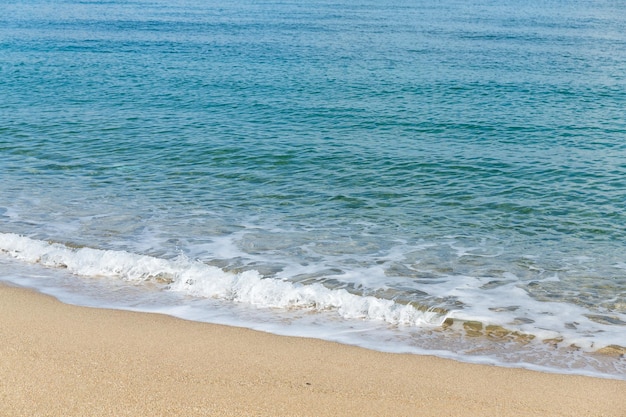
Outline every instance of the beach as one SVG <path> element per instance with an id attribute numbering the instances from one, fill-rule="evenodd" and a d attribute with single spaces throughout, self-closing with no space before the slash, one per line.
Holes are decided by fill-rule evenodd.
<path id="1" fill-rule="evenodd" d="M 89 400 L 129 411 L 117 394 L 158 407 L 171 406 L 180 388 L 183 404 L 197 404 L 201 411 L 239 406 L 233 413 L 290 414 L 268 391 L 270 386 L 308 415 L 318 415 L 334 395 L 347 400 L 328 413 L 373 411 L 402 414 L 453 406 L 508 407 L 527 374 L 515 371 L 486 385 L 474 379 L 484 368 L 449 365 L 423 357 L 385 355 L 300 339 L 284 339 L 180 321 L 211 323 L 300 338 L 308 337 L 387 353 L 429 355 L 470 363 L 620 380 L 626 375 L 626 145 L 626 2 L 492 2 L 426 1 L 216 2 L 195 0 L 54 2 L 0 0 L 1 79 L 0 162 L 0 281 L 53 296 L 64 303 L 102 310 L 71 310 L 70 316 L 102 316 L 81 331 L 92 345 L 63 341 L 79 350 L 70 353 L 72 373 L 63 384 L 53 378 L 31 385 L 48 394 L 48 386 L 100 394 Z M 544 391 L 563 408 L 591 395 L 613 411 L 614 401 L 586 390 L 584 397 L 569 393 L 572 379 L 564 379 L 561 395 L 543 383 L 514 410 L 536 410 Z M 42 327 L 19 335 L 41 335 L 48 345 L 57 339 L 46 336 L 53 316 L 45 309 L 31 322 Z M 120 328 L 119 345 L 90 333 L 114 318 L 112 328 Z M 266 346 L 289 370 L 267 363 L 268 356 L 240 350 L 242 345 Z M 351 368 L 372 374 L 351 392 L 344 381 L 358 381 Z M 446 402 L 444 392 L 457 397 L 461 386 L 476 386 L 472 394 Z M 165 314 L 181 320 L 107 311 L 103 309 Z M 224 351 L 242 358 L 217 368 Z M 48 401 L 31 401 L 32 389 L 24 403 L 50 410 Z M 145 317 L 158 321 L 150 338 L 139 334 L 149 328 Z M 222 402 L 216 393 L 221 383 L 232 389 Z M 67 366 L 60 360 L 50 373 L 63 376 Z M 304 353 L 273 347 L 284 343 L 300 347 Z M 143 346 L 132 339 L 152 341 L 156 346 Z M 321 353 L 306 360 L 314 345 Z M 230 346 L 215 335 L 226 333 Z M 160 332 L 177 341 L 165 343 Z"/>
<path id="2" fill-rule="evenodd" d="M 624 416 L 626 412 L 626 381 L 543 373 L 532 371 L 462 363 L 428 356 L 383 353 L 319 340 L 278 336 L 246 329 L 187 321 L 157 314 L 80 307 L 64 304 L 51 297 L 25 289 L 3 285 L 0 289 L 0 416 L 357 416 Z"/>

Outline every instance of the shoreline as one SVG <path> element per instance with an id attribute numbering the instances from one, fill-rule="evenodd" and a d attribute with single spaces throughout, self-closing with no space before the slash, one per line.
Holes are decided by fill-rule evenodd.
<path id="1" fill-rule="evenodd" d="M 622 416 L 626 415 L 626 381 L 462 363 L 430 356 L 384 353 L 322 340 L 274 335 L 247 329 L 188 321 L 160 314 L 101 309 L 68 305 L 35 291 L 0 283 L 0 415 L 21 416 L 306 416 L 350 416 L 354 415 L 425 416 Z"/>

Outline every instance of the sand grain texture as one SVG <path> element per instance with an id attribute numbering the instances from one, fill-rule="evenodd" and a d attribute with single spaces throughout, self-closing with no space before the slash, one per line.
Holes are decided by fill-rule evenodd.
<path id="1" fill-rule="evenodd" d="M 432 357 L 381 353 L 317 340 L 276 336 L 244 329 L 191 322 L 160 315 L 69 306 L 32 291 L 0 285 L 0 416 L 402 416 L 626 416 L 626 381 L 548 374 L 523 370 L 464 364 Z"/>

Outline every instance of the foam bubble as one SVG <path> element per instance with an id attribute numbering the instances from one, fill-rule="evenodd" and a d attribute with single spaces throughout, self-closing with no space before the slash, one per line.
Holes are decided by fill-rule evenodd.
<path id="1" fill-rule="evenodd" d="M 226 272 L 216 267 L 192 260 L 182 255 L 170 260 L 123 251 L 103 250 L 88 248 L 71 248 L 58 243 L 49 243 L 14 234 L 0 234 L 0 250 L 17 259 L 50 267 L 63 268 L 76 275 L 95 277 L 101 276 L 137 282 L 142 281 L 164 282 L 166 289 L 198 297 L 215 298 L 244 303 L 263 308 L 304 309 L 319 311 L 331 310 L 343 318 L 384 321 L 390 324 L 415 326 L 426 325 L 439 326 L 445 321 L 445 315 L 432 311 L 421 311 L 410 305 L 402 305 L 391 300 L 353 294 L 343 289 L 331 289 L 317 283 L 307 285 L 283 280 L 263 277 L 255 269 L 236 273 Z"/>

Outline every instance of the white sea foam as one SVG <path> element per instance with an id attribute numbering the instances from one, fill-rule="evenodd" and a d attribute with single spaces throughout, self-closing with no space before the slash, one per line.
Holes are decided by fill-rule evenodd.
<path id="1" fill-rule="evenodd" d="M 286 268 L 275 278 L 264 277 L 257 271 L 230 272 L 181 255 L 171 259 L 142 255 L 125 251 L 76 248 L 8 233 L 0 233 L 0 252 L 7 263 L 10 258 L 19 260 L 20 272 L 1 274 L 10 282 L 39 289 L 66 302 L 97 307 L 116 308 L 164 313 L 187 319 L 248 327 L 279 334 L 321 338 L 385 351 L 430 354 L 478 363 L 488 363 L 599 376 L 619 377 L 626 369 L 625 359 L 597 358 L 583 353 L 612 344 L 624 346 L 620 326 L 602 324 L 588 319 L 584 307 L 555 302 L 540 302 L 534 299 L 511 278 L 509 284 L 486 288 L 489 278 L 467 276 L 437 280 L 427 285 L 431 294 L 455 297 L 464 302 L 464 308 L 446 312 L 424 311 L 386 299 L 355 294 L 339 288 L 327 288 L 319 283 L 305 284 L 285 280 L 290 272 L 298 273 L 298 267 Z M 534 336 L 534 343 L 526 345 L 507 339 L 497 340 L 463 337 L 463 323 L 469 321 L 499 325 L 511 331 Z M 552 345 L 535 341 L 562 338 L 558 355 Z M 455 321 L 449 332 L 439 331 L 447 317 Z M 50 268 L 50 273 L 35 272 L 38 265 Z M 557 281 L 559 276 L 547 276 L 546 281 Z M 567 349 L 570 344 L 583 349 Z M 335 277 L 342 281 L 348 278 L 342 275 Z M 529 319 L 515 323 L 519 317 Z"/>
<path id="2" fill-rule="evenodd" d="M 382 321 L 395 325 L 419 326 L 424 325 L 437 326 L 442 324 L 446 317 L 434 311 L 421 311 L 410 305 L 403 305 L 390 300 L 353 294 L 343 289 L 331 289 L 317 283 L 307 285 L 263 277 L 255 270 L 233 273 L 181 256 L 171 260 L 121 251 L 86 248 L 72 248 L 59 243 L 51 243 L 13 234 L 0 234 L 0 250 L 17 259 L 54 268 L 65 268 L 72 274 L 91 277 L 109 277 L 135 282 L 145 281 L 164 282 L 165 289 L 199 297 L 215 298 L 244 303 L 263 308 L 306 309 L 317 311 L 332 311 L 344 318 Z"/>

